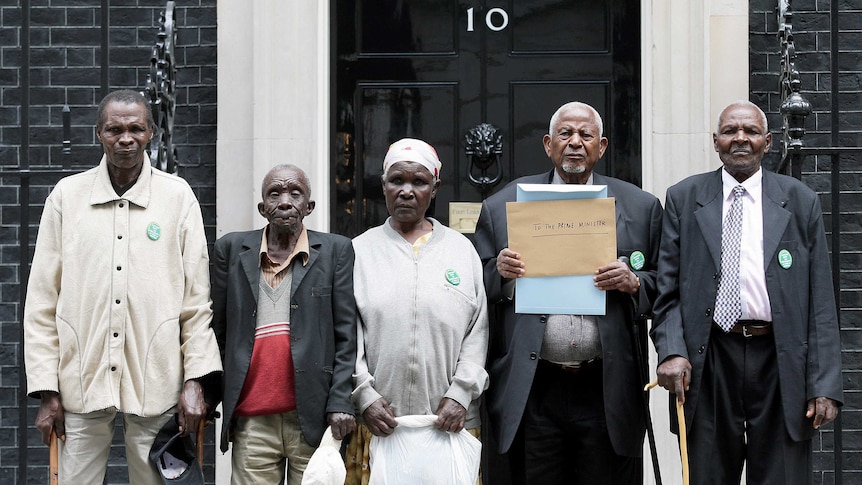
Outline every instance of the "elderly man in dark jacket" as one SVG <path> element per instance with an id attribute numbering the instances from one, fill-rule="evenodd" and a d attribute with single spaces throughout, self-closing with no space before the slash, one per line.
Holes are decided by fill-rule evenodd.
<path id="1" fill-rule="evenodd" d="M 662 214 L 659 199 L 629 183 L 593 172 L 593 168 L 608 146 L 598 112 L 587 104 L 575 102 L 561 106 L 551 119 L 548 133 L 543 138 L 545 150 L 554 167 L 549 172 L 517 179 L 484 202 L 475 233 L 477 251 L 484 265 L 486 291 L 495 319 L 491 320 L 491 342 L 487 367 L 492 381 L 485 396 L 493 434 L 500 453 L 507 453 L 513 483 L 552 484 L 628 484 L 641 482 L 642 452 L 645 422 L 642 406 L 643 378 L 634 345 L 645 345 L 633 342 L 632 323 L 647 319 L 656 293 L 655 278 Z M 615 197 L 617 259 L 595 270 L 595 285 L 607 294 L 607 312 L 603 315 L 558 315 L 515 313 L 514 280 L 524 275 L 525 265 L 518 253 L 509 248 L 505 202 L 514 201 L 517 183 L 607 185 L 607 197 Z"/>
<path id="2" fill-rule="evenodd" d="M 356 350 L 356 317 L 353 283 L 354 252 L 350 240 L 342 236 L 307 230 L 302 221 L 314 208 L 307 175 L 294 165 L 278 165 L 264 178 L 258 211 L 270 222 L 264 229 L 227 234 L 216 242 L 212 283 L 213 323 L 225 366 L 224 399 L 225 424 L 222 429 L 221 449 L 226 452 L 229 440 L 233 442 L 232 463 L 232 484 L 284 482 L 286 460 L 288 484 L 299 484 L 311 454 L 319 444 L 328 422 L 336 439 L 341 439 L 355 428 L 354 410 L 350 398 Z"/>

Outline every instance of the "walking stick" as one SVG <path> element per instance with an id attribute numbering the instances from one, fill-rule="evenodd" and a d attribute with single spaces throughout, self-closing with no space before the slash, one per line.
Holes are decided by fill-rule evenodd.
<path id="1" fill-rule="evenodd" d="M 203 449 L 204 445 L 204 431 L 206 424 L 206 419 L 202 419 L 199 423 L 199 425 L 196 436 L 196 444 L 197 458 L 199 466 L 203 473 L 203 463 L 204 453 Z"/>
<path id="2" fill-rule="evenodd" d="M 49 445 L 49 485 L 58 485 L 59 482 L 58 477 L 58 438 L 55 429 L 52 428 Z"/>
<path id="3" fill-rule="evenodd" d="M 656 485 L 662 485 L 659 463 L 658 462 L 657 449 L 649 404 L 649 394 L 645 390 L 642 395 L 643 407 L 642 405 L 646 426 L 647 436 L 649 444 Z M 633 344 L 636 348 L 635 352 L 642 381 L 647 381 L 648 372 L 641 345 L 639 325 L 635 319 L 632 328 L 632 334 Z"/>
<path id="4" fill-rule="evenodd" d="M 683 485 L 689 485 L 689 465 L 687 445 L 687 436 L 683 404 L 677 397 L 676 402 L 677 417 L 679 432 L 680 448 L 682 471 L 683 481 Z M 658 380 L 651 382 L 644 387 L 644 391 L 647 391 L 658 385 Z"/>
<path id="5" fill-rule="evenodd" d="M 661 477 L 654 432 L 652 424 L 650 407 L 649 406 L 649 396 L 645 389 L 642 395 L 642 407 L 646 425 L 647 436 L 650 448 L 655 480 L 656 485 L 662 485 Z M 642 382 L 646 382 L 649 374 L 643 351 L 640 327 L 637 320 L 633 320 L 630 331 L 639 373 Z M 627 265 L 630 259 L 626 256 L 622 256 L 617 259 Z"/>
<path id="6" fill-rule="evenodd" d="M 683 480 L 683 485 L 689 485 L 689 470 L 687 442 L 686 424 L 684 414 L 684 408 L 682 402 L 677 397 L 676 402 L 676 406 L 679 432 L 680 444 L 681 460 Z"/>

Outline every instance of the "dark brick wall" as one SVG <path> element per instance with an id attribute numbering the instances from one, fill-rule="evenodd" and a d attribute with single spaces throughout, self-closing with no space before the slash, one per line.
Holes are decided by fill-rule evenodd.
<path id="1" fill-rule="evenodd" d="M 21 186 L 22 147 L 22 22 L 25 17 L 21 0 L 0 0 L 0 484 L 47 483 L 47 451 L 32 424 L 39 402 L 28 399 L 28 416 L 20 417 L 18 404 L 24 390 L 19 388 L 20 334 L 20 258 L 19 239 L 26 236 L 30 245 L 25 263 L 29 262 L 44 199 L 61 173 L 29 177 L 29 189 Z M 96 165 L 102 153 L 94 134 L 95 107 L 103 94 L 101 90 L 101 0 L 33 0 L 29 1 L 30 35 L 30 96 L 29 165 L 34 170 L 82 170 Z M 179 158 L 179 175 L 190 182 L 200 200 L 210 243 L 215 239 L 216 45 L 216 0 L 180 0 L 176 2 L 177 48 L 177 106 L 174 139 Z M 167 2 L 163 0 L 110 0 L 109 89 L 127 88 L 143 90 L 161 16 Z M 107 484 L 129 483 L 119 431 L 111 451 Z M 71 107 L 72 155 L 62 155 L 62 108 L 65 103 Z M 211 428 L 206 439 L 207 480 L 213 482 L 215 450 Z M 19 467 L 19 453 L 26 453 L 27 481 Z M 26 231 L 21 226 L 22 207 L 27 207 L 30 222 Z M 26 448 L 19 438 L 19 426 L 28 426 Z"/>
<path id="2" fill-rule="evenodd" d="M 821 194 L 827 231 L 829 238 L 836 224 L 840 224 L 840 313 L 845 401 L 842 411 L 843 483 L 862 483 L 862 332 L 862 200 L 862 154 L 842 154 L 840 161 L 840 207 L 838 217 L 833 210 L 831 174 L 832 162 L 829 156 L 807 156 L 802 166 L 804 182 Z M 831 91 L 830 16 L 831 0 L 795 0 L 791 2 L 794 15 L 792 24 L 798 56 L 797 66 L 801 73 L 802 93 L 812 105 L 814 113 L 806 120 L 805 146 L 832 147 L 831 111 L 837 108 L 840 112 L 840 146 L 862 146 L 862 54 L 858 47 L 862 38 L 858 30 L 862 22 L 862 0 L 838 0 L 839 49 L 838 62 L 840 74 L 838 99 L 832 99 Z M 751 99 L 767 112 L 774 139 L 769 164 L 777 164 L 780 147 L 782 118 L 779 113 L 780 100 L 779 81 L 781 45 L 778 36 L 777 0 L 750 0 L 750 73 Z M 813 441 L 815 470 L 814 483 L 834 483 L 834 427 L 829 425 Z"/>

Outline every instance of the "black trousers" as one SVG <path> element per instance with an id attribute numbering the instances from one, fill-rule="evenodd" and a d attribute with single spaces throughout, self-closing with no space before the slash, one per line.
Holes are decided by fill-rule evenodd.
<path id="1" fill-rule="evenodd" d="M 746 482 L 751 485 L 770 484 L 783 485 L 811 483 L 811 441 L 793 442 L 787 433 L 781 399 L 774 339 L 772 334 L 747 338 L 740 334 L 725 334 L 722 330 L 713 328 L 707 353 L 700 392 L 688 439 L 691 485 L 739 483 L 744 463 L 746 467 Z M 804 406 L 795 406 L 804 413 Z"/>
<path id="2" fill-rule="evenodd" d="M 526 480 L 529 485 L 558 485 L 631 484 L 642 483 L 642 458 L 621 456 L 615 453 L 608 434 L 604 412 L 602 368 L 600 362 L 574 375 L 566 371 L 540 362 L 531 388 L 522 423 L 525 443 L 525 460 Z"/>

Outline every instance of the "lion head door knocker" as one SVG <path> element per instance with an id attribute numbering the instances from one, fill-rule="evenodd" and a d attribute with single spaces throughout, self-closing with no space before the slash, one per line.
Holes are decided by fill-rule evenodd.
<path id="1" fill-rule="evenodd" d="M 482 123 L 469 130 L 465 137 L 465 152 L 470 161 L 467 176 L 469 182 L 479 190 L 483 200 L 487 197 L 492 188 L 502 180 L 502 168 L 500 162 L 500 157 L 502 153 L 502 135 L 497 127 L 487 123 Z"/>

